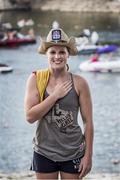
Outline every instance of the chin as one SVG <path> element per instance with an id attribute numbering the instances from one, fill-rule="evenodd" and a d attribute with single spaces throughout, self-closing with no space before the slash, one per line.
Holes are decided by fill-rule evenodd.
<path id="1" fill-rule="evenodd" d="M 55 66 L 56 67 L 52 67 L 52 69 L 57 70 L 62 70 L 66 68 L 63 66 L 60 67 L 59 65 L 59 67 Z"/>

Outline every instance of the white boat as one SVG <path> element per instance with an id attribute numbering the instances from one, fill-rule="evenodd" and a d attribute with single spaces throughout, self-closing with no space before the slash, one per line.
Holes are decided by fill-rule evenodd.
<path id="1" fill-rule="evenodd" d="M 97 51 L 98 46 L 96 45 L 80 45 L 82 46 L 77 46 L 78 54 L 81 55 L 87 55 L 96 53 Z"/>
<path id="2" fill-rule="evenodd" d="M 120 60 L 111 60 L 105 61 L 91 62 L 90 60 L 86 60 L 88 61 L 83 62 L 79 65 L 79 69 L 82 71 L 97 72 L 120 72 Z"/>
<path id="3" fill-rule="evenodd" d="M 90 30 L 88 29 L 84 29 L 82 33 L 77 37 L 75 38 L 76 44 L 77 46 L 86 45 L 94 45 L 98 43 L 99 41 L 99 35 L 96 31 L 90 32 Z"/>
<path id="4" fill-rule="evenodd" d="M 12 67 L 5 64 L 1 64 L 0 62 L 0 73 L 6 73 L 14 71 L 13 70 L 13 68 Z"/>

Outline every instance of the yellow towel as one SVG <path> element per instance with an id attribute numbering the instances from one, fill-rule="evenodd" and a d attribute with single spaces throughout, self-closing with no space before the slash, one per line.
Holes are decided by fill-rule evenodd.
<path id="1" fill-rule="evenodd" d="M 48 69 L 44 69 L 42 70 L 38 70 L 36 71 L 37 81 L 37 87 L 40 94 L 40 100 L 43 101 L 43 98 L 46 87 L 49 79 L 50 74 L 50 70 Z"/>

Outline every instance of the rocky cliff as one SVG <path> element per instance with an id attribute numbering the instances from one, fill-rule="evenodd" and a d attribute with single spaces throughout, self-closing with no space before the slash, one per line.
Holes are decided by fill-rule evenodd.
<path id="1" fill-rule="evenodd" d="M 116 12 L 120 13 L 120 0 L 41 0 L 41 3 L 39 3 L 39 0 L 35 0 L 33 5 L 32 6 L 33 8 L 38 9 L 38 8 L 42 10 L 51 10 L 68 11 L 73 11 L 90 12 Z"/>
<path id="2" fill-rule="evenodd" d="M 30 9 L 31 7 L 31 0 L 0 0 L 0 10 L 7 10 L 22 9 Z"/>
<path id="3" fill-rule="evenodd" d="M 51 10 L 68 11 L 73 11 L 90 12 L 115 12 L 120 13 L 120 0 L 84 0 L 85 1 L 81 0 L 0 0 L 0 9 L 4 10 L 5 9 L 28 8 L 44 10 Z"/>

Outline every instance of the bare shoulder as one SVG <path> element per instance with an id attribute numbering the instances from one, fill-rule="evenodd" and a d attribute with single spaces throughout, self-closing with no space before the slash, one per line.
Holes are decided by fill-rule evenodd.
<path id="1" fill-rule="evenodd" d="M 36 76 L 34 73 L 31 73 L 27 80 L 26 87 L 26 92 L 29 92 L 31 94 L 36 94 L 34 95 L 39 96 L 39 92 L 37 87 Z"/>
<path id="2" fill-rule="evenodd" d="M 73 74 L 73 79 L 75 88 L 78 94 L 84 90 L 89 90 L 88 82 L 87 82 L 85 78 L 79 75 Z"/>
<path id="3" fill-rule="evenodd" d="M 31 73 L 28 78 L 27 81 L 27 86 L 32 86 L 36 85 L 36 75 L 33 73 Z"/>

